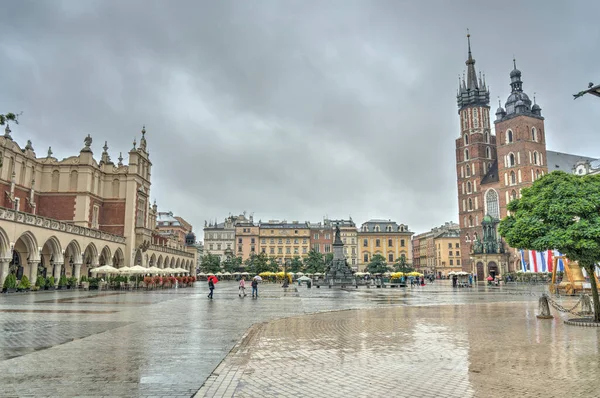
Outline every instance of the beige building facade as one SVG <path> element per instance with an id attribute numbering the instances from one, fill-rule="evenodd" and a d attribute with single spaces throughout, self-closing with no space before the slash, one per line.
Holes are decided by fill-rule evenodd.
<path id="1" fill-rule="evenodd" d="M 389 220 L 380 220 L 374 219 L 363 223 L 357 234 L 359 250 L 359 259 L 358 270 L 364 270 L 371 260 L 374 255 L 381 255 L 385 258 L 388 265 L 391 265 L 401 257 L 406 257 L 407 263 L 412 264 L 412 242 L 411 238 L 414 232 L 409 231 L 408 226 Z"/>
<path id="2" fill-rule="evenodd" d="M 204 233 L 204 253 L 216 255 L 223 261 L 229 256 L 234 256 L 235 244 L 235 224 L 238 218 L 234 216 L 228 216 L 223 222 L 219 223 L 217 221 L 205 222 Z"/>
<path id="3" fill-rule="evenodd" d="M 4 136 L 0 137 L 0 187 L 5 192 L 0 199 L 0 283 L 10 271 L 20 277 L 26 274 L 33 284 L 39 275 L 55 276 L 56 281 L 60 275 L 81 277 L 98 265 L 129 266 L 136 264 L 144 266 L 172 264 L 191 271 L 195 269 L 196 253 L 184 244 L 171 244 L 159 236 L 156 229 L 157 204 L 150 205 L 150 181 L 152 164 L 146 149 L 146 132 L 143 128 L 139 148 L 135 142 L 129 153 L 128 164 L 124 164 L 121 154 L 117 165 L 110 159 L 106 141 L 99 162 L 94 158 L 91 146 L 93 141 L 89 134 L 84 140 L 84 146 L 79 154 L 60 160 L 54 157 L 50 147 L 46 156 L 37 157 L 30 140 L 22 149 L 12 137 L 12 132 L 7 125 Z"/>
<path id="4" fill-rule="evenodd" d="M 253 216 L 246 218 L 245 214 L 238 217 L 235 226 L 235 235 L 236 247 L 235 256 L 241 257 L 244 262 L 253 255 L 259 254 L 259 226 L 253 223 Z"/>
<path id="5" fill-rule="evenodd" d="M 310 235 L 311 231 L 308 223 L 301 223 L 296 221 L 290 222 L 273 220 L 268 222 L 259 224 L 260 250 L 265 253 L 270 257 L 286 260 L 296 257 L 306 257 L 310 249 Z"/>
<path id="6" fill-rule="evenodd" d="M 434 272 L 437 278 L 448 276 L 448 272 L 455 272 L 462 271 L 460 239 L 460 230 L 448 230 L 440 233 L 434 237 L 434 242 L 436 250 Z"/>

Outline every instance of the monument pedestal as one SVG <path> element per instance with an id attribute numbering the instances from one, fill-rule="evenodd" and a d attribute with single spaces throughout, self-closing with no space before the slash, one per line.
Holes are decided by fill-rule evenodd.
<path id="1" fill-rule="evenodd" d="M 333 253 L 334 255 L 331 266 L 325 272 L 324 280 L 316 283 L 317 287 L 323 286 L 327 286 L 330 288 L 335 287 L 339 287 L 343 288 L 353 286 L 357 288 L 358 287 L 356 279 L 352 270 L 347 263 L 343 251 L 343 247 L 344 245 L 340 237 L 340 232 L 339 227 L 336 227 L 335 239 L 333 245 Z"/>

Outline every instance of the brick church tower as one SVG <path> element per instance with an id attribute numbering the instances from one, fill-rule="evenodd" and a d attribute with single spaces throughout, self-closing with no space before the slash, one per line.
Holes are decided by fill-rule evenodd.
<path id="1" fill-rule="evenodd" d="M 541 115 L 541 110 L 540 106 L 532 102 L 523 90 L 520 71 L 516 67 L 516 63 L 513 59 L 514 68 L 510 74 L 511 84 L 511 92 L 505 104 L 506 111 L 500 106 L 496 113 L 495 129 L 498 140 L 497 150 L 498 156 L 498 165 L 500 212 L 500 219 L 506 216 L 506 204 L 513 199 L 520 197 L 520 192 L 523 187 L 529 186 L 538 178 L 548 172 L 546 162 L 546 149 L 544 119 Z"/>
<path id="2" fill-rule="evenodd" d="M 456 163 L 459 215 L 459 222 L 461 233 L 461 264 L 464 269 L 470 269 L 469 258 L 469 248 L 474 236 L 481 236 L 481 230 L 480 223 L 483 219 L 484 215 L 483 192 L 481 186 L 481 181 L 495 162 L 496 156 L 495 143 L 495 137 L 491 135 L 489 114 L 490 108 L 490 95 L 485 83 L 485 79 L 477 76 L 471 50 L 470 35 L 467 35 L 468 43 L 467 76 L 459 80 L 459 85 L 457 97 L 458 111 L 460 118 L 460 137 L 456 139 Z"/>

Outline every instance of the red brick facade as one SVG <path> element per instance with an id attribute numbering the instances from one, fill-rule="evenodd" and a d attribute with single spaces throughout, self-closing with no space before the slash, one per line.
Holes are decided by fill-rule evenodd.
<path id="1" fill-rule="evenodd" d="M 126 200 L 105 200 L 103 206 L 101 206 L 100 215 L 100 229 L 106 232 L 120 235 L 124 234 L 125 212 Z"/>

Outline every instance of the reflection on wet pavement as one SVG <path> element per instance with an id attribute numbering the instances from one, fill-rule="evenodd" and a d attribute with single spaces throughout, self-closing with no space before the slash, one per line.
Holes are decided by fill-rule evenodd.
<path id="1" fill-rule="evenodd" d="M 260 396 L 278 395 L 340 396 L 345 390 L 336 386 L 344 375 L 361 381 L 353 396 L 376 396 L 385 390 L 389 396 L 402 396 L 397 389 L 401 387 L 413 396 L 471 396 L 486 386 L 490 396 L 502 396 L 496 388 L 502 387 L 512 395 L 523 396 L 511 388 L 523 383 L 504 383 L 507 374 L 514 381 L 528 374 L 548 376 L 547 366 L 559 375 L 555 368 L 579 369 L 573 358 L 583 358 L 582 370 L 598 353 L 587 355 L 590 343 L 596 344 L 598 330 L 565 328 L 558 318 L 545 324 L 534 319 L 541 287 L 514 289 L 492 289 L 485 287 L 457 291 L 442 283 L 414 289 L 364 289 L 344 290 L 291 287 L 285 292 L 279 285 L 261 284 L 258 299 L 237 297 L 237 283 L 218 282 L 214 300 L 208 300 L 206 286 L 200 282 L 196 288 L 143 292 L 100 292 L 64 291 L 0 295 L 0 395 L 9 396 L 193 396 L 206 380 L 203 394 L 212 386 L 214 392 L 224 393 L 230 385 L 242 396 L 255 396 L 253 388 L 264 388 Z M 549 344 L 564 346 L 568 340 L 570 354 L 563 356 L 564 347 L 551 352 Z M 420 393 L 425 382 L 436 388 L 437 393 Z M 231 354 L 222 364 L 224 370 L 215 369 L 232 349 Z M 316 388 L 306 389 L 306 379 Z"/>

